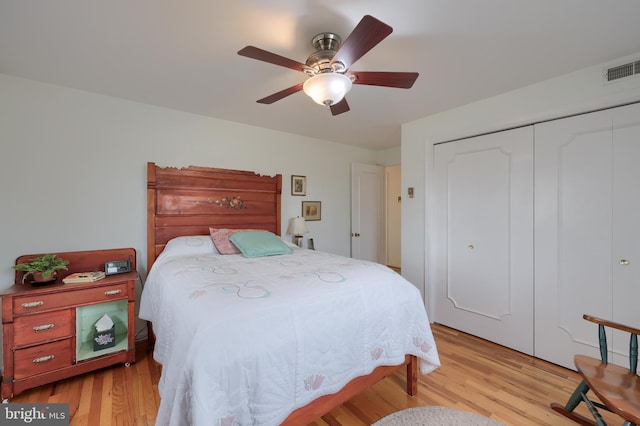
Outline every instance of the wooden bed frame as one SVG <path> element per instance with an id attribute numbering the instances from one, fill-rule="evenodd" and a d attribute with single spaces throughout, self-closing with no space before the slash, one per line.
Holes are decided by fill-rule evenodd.
<path id="1" fill-rule="evenodd" d="M 262 176 L 253 172 L 191 166 L 186 168 L 161 168 L 150 162 L 147 166 L 147 272 L 169 240 L 177 236 L 209 234 L 209 227 L 264 229 L 281 235 L 281 206 L 282 176 Z M 404 363 L 394 366 L 380 366 L 369 375 L 355 378 L 337 393 L 321 397 L 309 404 L 296 410 L 284 421 L 282 425 L 293 425 L 308 424 L 344 403 L 374 384 L 405 366 L 407 381 L 406 392 L 412 396 L 417 395 L 418 359 L 412 355 L 406 355 Z M 152 329 L 149 323 L 149 333 L 151 339 Z"/>

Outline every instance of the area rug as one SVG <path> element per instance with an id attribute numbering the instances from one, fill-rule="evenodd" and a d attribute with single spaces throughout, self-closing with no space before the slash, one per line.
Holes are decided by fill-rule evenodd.
<path id="1" fill-rule="evenodd" d="M 504 426 L 503 424 L 486 417 L 474 413 L 436 406 L 430 407 L 417 407 L 405 409 L 387 416 L 372 424 L 372 426 L 471 426 Z"/>

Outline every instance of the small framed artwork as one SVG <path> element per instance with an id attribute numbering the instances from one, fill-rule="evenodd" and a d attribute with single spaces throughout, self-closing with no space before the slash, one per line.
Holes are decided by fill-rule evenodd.
<path id="1" fill-rule="evenodd" d="M 291 195 L 298 196 L 306 196 L 306 176 L 302 176 L 292 175 L 291 178 Z"/>
<path id="2" fill-rule="evenodd" d="M 302 201 L 302 216 L 305 220 L 310 221 L 317 221 L 321 220 L 321 201 Z"/>

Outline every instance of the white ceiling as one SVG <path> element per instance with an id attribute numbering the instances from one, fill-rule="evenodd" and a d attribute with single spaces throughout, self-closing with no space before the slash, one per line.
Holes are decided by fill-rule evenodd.
<path id="1" fill-rule="evenodd" d="M 640 52 L 640 0 L 227 0 L 0 0 L 0 72 L 184 111 L 374 149 L 387 148 L 400 145 L 400 124 L 572 71 Z M 334 117 L 301 92 L 269 105 L 257 104 L 256 100 L 305 80 L 303 73 L 236 55 L 238 50 L 250 44 L 303 63 L 313 50 L 309 40 L 318 33 L 331 30 L 345 38 L 366 13 L 391 25 L 395 31 L 350 68 L 355 71 L 415 71 L 421 74 L 411 90 L 355 85 L 347 97 L 352 111 Z"/>

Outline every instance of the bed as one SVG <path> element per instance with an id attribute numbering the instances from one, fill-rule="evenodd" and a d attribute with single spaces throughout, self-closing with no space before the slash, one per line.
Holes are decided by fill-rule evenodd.
<path id="1" fill-rule="evenodd" d="M 264 176 L 251 172 L 201 167 L 162 168 L 148 162 L 147 175 L 148 228 L 147 267 L 149 272 L 141 298 L 140 317 L 148 321 L 154 342 L 154 359 L 163 365 L 159 388 L 161 399 L 156 424 L 184 424 L 247 425 L 308 424 L 402 367 L 407 369 L 407 394 L 416 395 L 418 373 L 425 374 L 440 366 L 437 351 L 419 291 L 399 275 L 382 265 L 300 248 L 280 238 L 282 175 Z M 212 237 L 231 240 L 243 253 L 220 254 L 228 248 Z"/>

